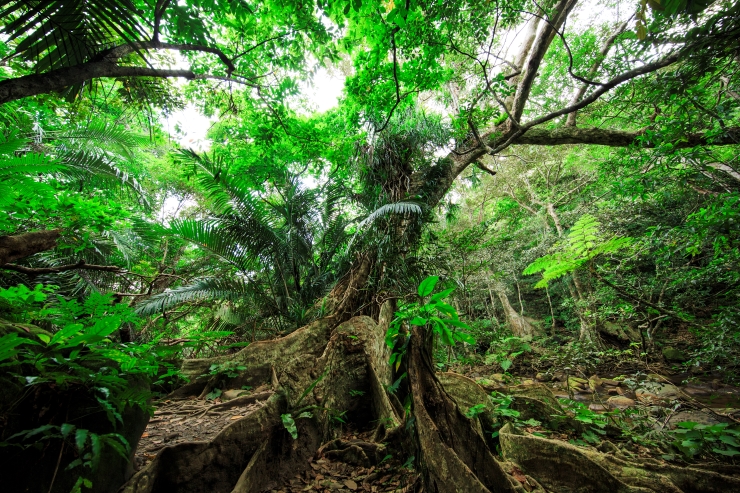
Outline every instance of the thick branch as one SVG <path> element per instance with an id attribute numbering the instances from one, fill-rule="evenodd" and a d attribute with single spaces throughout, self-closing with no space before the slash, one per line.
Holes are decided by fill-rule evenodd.
<path id="1" fill-rule="evenodd" d="M 64 272 L 65 271 L 82 269 L 83 270 L 92 270 L 110 272 L 119 272 L 122 268 L 115 266 L 99 265 L 91 264 L 87 264 L 83 259 L 74 264 L 70 264 L 57 267 L 47 268 L 33 268 L 12 264 L 0 265 L 0 269 L 10 270 L 26 274 L 33 275 Z"/>
<path id="2" fill-rule="evenodd" d="M 606 39 L 602 45 L 599 55 L 590 68 L 587 78 L 590 79 L 595 76 L 599 68 L 605 59 L 608 53 L 618 37 L 624 32 L 628 24 L 626 21 L 616 28 L 610 37 Z M 588 84 L 584 83 L 579 86 L 570 103 L 571 105 L 579 102 L 586 92 Z M 571 126 L 576 126 L 576 112 L 573 112 L 568 115 L 566 125 Z"/>
<path id="3" fill-rule="evenodd" d="M 553 8 L 554 17 L 552 21 L 544 25 L 531 50 L 525 67 L 523 67 L 524 73 L 518 85 L 512 105 L 511 111 L 515 120 L 519 121 L 523 113 L 525 104 L 528 99 L 540 65 L 554 38 L 556 32 L 561 28 L 570 12 L 575 5 L 577 0 L 559 0 Z"/>
<path id="4" fill-rule="evenodd" d="M 189 79 L 216 79 L 244 83 L 243 81 L 229 78 L 236 69 L 231 60 L 219 49 L 193 44 L 169 44 L 152 41 L 118 46 L 103 53 L 91 61 L 74 66 L 63 68 L 40 74 L 36 74 L 0 81 L 0 104 L 31 96 L 52 92 L 62 91 L 66 88 L 97 78 L 138 77 L 172 78 L 181 77 Z M 224 77 L 194 74 L 191 70 L 177 70 L 118 65 L 116 61 L 135 51 L 166 49 L 180 51 L 196 51 L 214 54 L 226 65 L 228 76 Z"/>
<path id="5" fill-rule="evenodd" d="M 625 147 L 635 144 L 644 135 L 644 131 L 628 131 L 593 128 L 562 127 L 554 129 L 531 128 L 513 141 L 511 145 L 556 145 L 579 144 L 601 145 L 613 147 Z M 740 144 L 740 127 L 732 127 L 727 129 L 725 135 L 708 139 L 704 133 L 696 133 L 688 134 L 685 139 L 671 143 L 677 148 L 686 148 L 704 145 L 715 145 L 719 146 Z M 642 141 L 641 146 L 647 148 L 655 147 L 656 143 Z"/>
<path id="6" fill-rule="evenodd" d="M 18 235 L 0 237 L 0 265 L 28 257 L 37 253 L 53 249 L 57 246 L 57 240 L 61 234 L 61 230 L 48 230 L 25 233 Z"/>

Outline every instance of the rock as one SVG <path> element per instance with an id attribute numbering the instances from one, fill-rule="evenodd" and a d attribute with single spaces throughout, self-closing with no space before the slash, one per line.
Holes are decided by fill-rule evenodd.
<path id="1" fill-rule="evenodd" d="M 595 412 L 604 412 L 610 410 L 607 406 L 600 404 L 593 403 L 589 405 L 589 410 Z"/>
<path id="2" fill-rule="evenodd" d="M 548 375 L 544 373 L 537 373 L 535 377 L 535 380 L 542 382 L 546 382 L 551 380 L 551 377 Z"/>
<path id="3" fill-rule="evenodd" d="M 526 379 L 524 380 L 523 380 L 521 385 L 534 385 L 536 382 L 534 380 L 530 379 Z"/>
<path id="4" fill-rule="evenodd" d="M 504 375 L 500 373 L 495 373 L 490 376 L 490 379 L 493 380 L 500 382 L 504 382 Z"/>
<path id="5" fill-rule="evenodd" d="M 690 384 L 683 388 L 684 392 L 692 396 L 696 396 L 700 397 L 704 396 L 708 396 L 712 394 L 712 391 L 709 389 L 700 385 Z"/>
<path id="6" fill-rule="evenodd" d="M 628 342 L 641 341 L 640 331 L 627 325 L 622 326 L 612 322 L 605 322 L 601 328 L 601 331 L 623 341 Z"/>
<path id="7" fill-rule="evenodd" d="M 650 404 L 656 404 L 666 400 L 653 393 L 642 390 L 636 390 L 635 393 L 638 400 L 643 403 Z"/>
<path id="8" fill-rule="evenodd" d="M 617 387 L 621 384 L 618 381 L 610 379 L 601 379 L 601 381 L 602 385 L 614 387 Z"/>
<path id="9" fill-rule="evenodd" d="M 231 389 L 223 392 L 220 397 L 222 401 L 228 401 L 249 393 L 248 391 L 240 389 Z"/>
<path id="10" fill-rule="evenodd" d="M 588 381 L 587 380 L 575 377 L 569 377 L 568 380 L 568 385 L 571 389 L 576 390 L 580 390 L 586 387 L 588 383 Z"/>
<path id="11" fill-rule="evenodd" d="M 593 390 L 602 385 L 602 380 L 598 375 L 594 375 L 590 377 L 588 381 L 589 387 Z"/>
<path id="12" fill-rule="evenodd" d="M 709 413 L 709 410 L 704 411 L 692 410 L 687 410 L 685 411 L 681 411 L 671 416 L 668 422 L 671 428 L 675 428 L 678 423 L 685 422 L 695 422 L 702 425 L 715 425 L 723 421 L 717 415 Z M 730 421 L 729 419 L 725 421 Z"/>
<path id="13" fill-rule="evenodd" d="M 672 363 L 683 363 L 689 359 L 687 355 L 683 352 L 675 348 L 667 347 L 662 349 L 662 354 L 666 361 Z"/>
<path id="14" fill-rule="evenodd" d="M 607 394 L 610 395 L 620 395 L 618 391 L 618 388 L 610 388 L 607 390 Z"/>
<path id="15" fill-rule="evenodd" d="M 622 396 L 614 396 L 609 398 L 606 402 L 611 408 L 616 409 L 625 409 L 631 407 L 635 405 L 635 400 Z"/>
<path id="16" fill-rule="evenodd" d="M 671 399 L 679 397 L 681 393 L 679 389 L 675 385 L 668 383 L 663 383 L 657 391 L 657 395 L 663 398 Z"/>

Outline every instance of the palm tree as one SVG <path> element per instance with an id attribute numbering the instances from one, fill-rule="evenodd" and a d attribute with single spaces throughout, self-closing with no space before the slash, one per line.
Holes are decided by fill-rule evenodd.
<path id="1" fill-rule="evenodd" d="M 311 189 L 302 186 L 299 175 L 287 172 L 271 183 L 268 194 L 259 194 L 217 153 L 210 156 L 189 150 L 180 152 L 180 159 L 184 164 L 192 166 L 212 210 L 208 216 L 196 219 L 177 219 L 170 226 L 170 230 L 179 237 L 205 248 L 233 266 L 238 274 L 231 279 L 203 278 L 192 284 L 164 292 L 151 298 L 136 308 L 141 315 L 151 315 L 183 302 L 208 299 L 230 302 L 227 316 L 247 323 L 257 318 L 276 317 L 288 321 L 292 329 L 301 326 L 312 316 L 319 314 L 311 306 L 324 295 L 336 280 L 339 272 L 338 266 L 345 254 L 350 235 L 346 228 L 351 223 L 346 214 L 339 213 L 340 189 L 329 180 L 323 187 Z"/>

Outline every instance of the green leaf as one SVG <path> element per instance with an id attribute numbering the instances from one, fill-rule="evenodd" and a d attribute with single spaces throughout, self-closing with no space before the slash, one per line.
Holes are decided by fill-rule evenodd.
<path id="1" fill-rule="evenodd" d="M 455 287 L 447 289 L 435 294 L 430 298 L 429 303 L 435 303 L 441 300 L 447 298 L 453 291 L 454 293 Z"/>
<path id="2" fill-rule="evenodd" d="M 60 429 L 61 431 L 62 437 L 65 438 L 76 429 L 76 426 L 68 423 L 63 423 L 65 424 L 62 424 Z"/>
<path id="3" fill-rule="evenodd" d="M 737 450 L 729 447 L 725 450 L 717 448 L 712 448 L 712 451 L 719 454 L 727 456 L 733 456 L 740 455 L 740 451 Z"/>
<path id="4" fill-rule="evenodd" d="M 415 316 L 409 323 L 410 325 L 423 326 L 427 324 L 428 320 L 425 318 L 417 316 Z"/>
<path id="5" fill-rule="evenodd" d="M 737 442 L 734 437 L 726 435 L 721 435 L 719 438 L 720 441 L 728 445 L 735 447 L 740 447 L 740 443 Z"/>
<path id="6" fill-rule="evenodd" d="M 421 282 L 418 288 L 418 295 L 422 297 L 429 296 L 433 291 L 436 285 L 439 280 L 439 276 L 429 276 Z"/>
<path id="7" fill-rule="evenodd" d="M 89 433 L 87 429 L 77 429 L 75 435 L 75 445 L 78 453 L 84 449 L 87 439 Z"/>
<path id="8" fill-rule="evenodd" d="M 294 440 L 298 438 L 298 433 L 296 425 L 294 420 L 291 414 L 287 413 L 281 415 L 281 419 L 284 427 L 287 430 Z"/>
<path id="9" fill-rule="evenodd" d="M 460 332 L 455 332 L 453 337 L 457 340 L 471 345 L 476 343 L 476 339 L 472 336 L 466 333 Z"/>

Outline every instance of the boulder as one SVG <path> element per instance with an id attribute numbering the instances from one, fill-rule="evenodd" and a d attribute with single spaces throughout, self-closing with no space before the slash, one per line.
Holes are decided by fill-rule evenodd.
<path id="1" fill-rule="evenodd" d="M 666 361 L 670 363 L 683 363 L 689 359 L 687 355 L 682 351 L 678 349 L 670 347 L 666 347 L 662 349 L 662 354 Z"/>
<path id="2" fill-rule="evenodd" d="M 628 325 L 621 325 L 611 322 L 604 322 L 600 329 L 601 332 L 619 340 L 626 342 L 632 342 L 641 341 L 641 336 L 639 330 L 633 328 Z"/>
<path id="3" fill-rule="evenodd" d="M 249 394 L 249 391 L 241 389 L 231 389 L 223 392 L 220 397 L 222 401 L 228 401 L 236 398 L 242 395 Z"/>
<path id="4" fill-rule="evenodd" d="M 635 401 L 634 400 L 624 396 L 614 396 L 609 398 L 606 402 L 611 408 L 616 409 L 625 409 L 631 407 L 635 405 Z"/>

